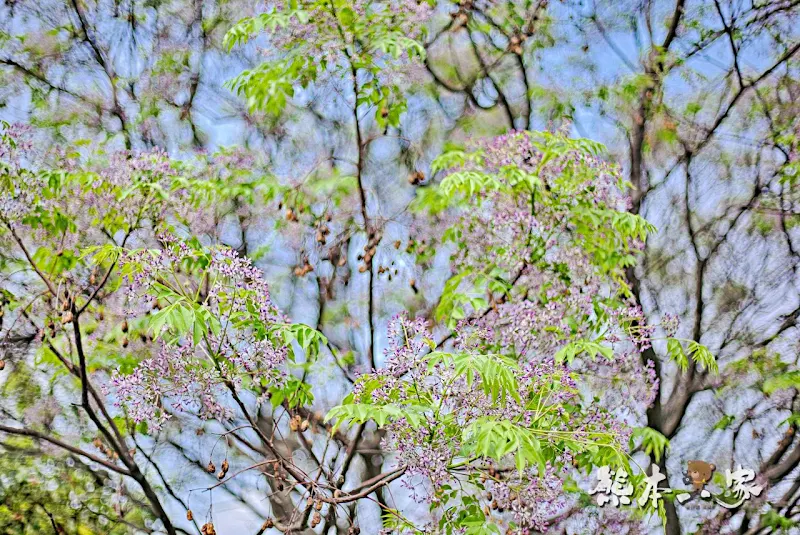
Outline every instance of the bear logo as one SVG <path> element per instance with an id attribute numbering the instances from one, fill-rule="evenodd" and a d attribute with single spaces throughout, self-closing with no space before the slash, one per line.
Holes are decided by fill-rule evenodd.
<path id="1" fill-rule="evenodd" d="M 692 484 L 695 492 L 702 491 L 706 483 L 710 481 L 712 474 L 716 468 L 714 464 L 711 464 L 704 461 L 696 460 L 688 461 L 688 467 L 686 475 L 684 478 L 684 484 Z"/>

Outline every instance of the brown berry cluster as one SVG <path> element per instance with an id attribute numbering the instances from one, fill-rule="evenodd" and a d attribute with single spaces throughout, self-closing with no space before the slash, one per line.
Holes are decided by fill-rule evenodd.
<path id="1" fill-rule="evenodd" d="M 318 225 L 318 226 L 315 238 L 317 242 L 321 245 L 325 245 L 327 241 L 327 237 L 330 233 L 330 229 L 326 223 L 322 223 Z M 330 221 L 330 216 L 327 216 L 326 221 Z"/>
<path id="2" fill-rule="evenodd" d="M 420 185 L 425 179 L 425 174 L 421 171 L 416 171 L 410 175 L 408 179 L 409 183 L 414 186 Z"/>
<path id="3" fill-rule="evenodd" d="M 377 247 L 382 238 L 382 234 L 380 232 L 370 231 L 368 235 L 368 240 L 363 250 L 363 254 L 358 254 L 358 259 L 359 261 L 363 260 L 364 263 L 359 266 L 359 272 L 363 273 L 367 271 L 371 268 L 371 262 L 377 251 Z"/>
<path id="4" fill-rule="evenodd" d="M 298 430 L 302 432 L 306 431 L 309 426 L 309 422 L 307 419 L 303 419 L 300 415 L 294 415 L 289 422 L 289 427 L 292 432 L 297 432 Z"/>
<path id="5" fill-rule="evenodd" d="M 302 259 L 304 264 L 296 266 L 293 272 L 296 277 L 302 277 L 314 270 L 309 261 L 307 257 Z"/>
<path id="6" fill-rule="evenodd" d="M 110 460 L 114 461 L 119 459 L 119 455 L 112 448 L 105 445 L 100 437 L 95 437 L 92 442 L 93 446 L 99 450 Z"/>

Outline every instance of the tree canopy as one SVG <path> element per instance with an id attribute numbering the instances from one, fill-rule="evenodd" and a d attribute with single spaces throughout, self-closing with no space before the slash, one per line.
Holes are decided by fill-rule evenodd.
<path id="1" fill-rule="evenodd" d="M 236 0 L 18 0 L 0 5 L 0 396 L 0 533 L 221 533 L 669 533 L 797 532 L 800 515 L 798 319 L 800 315 L 797 97 L 800 5 L 794 0 L 767 2 L 671 1 L 630 2 L 289 0 L 256 5 Z"/>

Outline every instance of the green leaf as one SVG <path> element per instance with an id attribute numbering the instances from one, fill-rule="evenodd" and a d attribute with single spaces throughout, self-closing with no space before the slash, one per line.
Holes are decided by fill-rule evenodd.
<path id="1" fill-rule="evenodd" d="M 725 430 L 735 421 L 736 417 L 732 415 L 724 415 L 713 427 L 714 430 Z"/>
<path id="2" fill-rule="evenodd" d="M 499 461 L 507 455 L 513 455 L 515 464 L 518 470 L 522 472 L 527 466 L 538 465 L 540 473 L 544 473 L 546 461 L 540 442 L 534 435 L 531 430 L 507 420 L 498 421 L 487 417 L 483 417 L 470 424 L 463 432 L 462 437 L 465 455 L 474 456 L 474 455 Z"/>
<path id="3" fill-rule="evenodd" d="M 649 427 L 634 428 L 631 438 L 631 446 L 632 448 L 635 438 L 641 438 L 641 449 L 648 455 L 654 457 L 656 463 L 659 463 L 665 452 L 669 450 L 669 440 L 661 433 Z"/>
<path id="4" fill-rule="evenodd" d="M 335 419 L 336 421 L 333 427 L 333 432 L 348 421 L 357 424 L 372 420 L 381 428 L 388 422 L 405 419 L 412 428 L 417 428 L 426 422 L 425 414 L 433 409 L 431 407 L 419 405 L 396 405 L 392 404 L 382 405 L 372 405 L 359 403 L 340 405 L 331 409 L 325 417 L 326 422 Z"/>
<path id="5" fill-rule="evenodd" d="M 603 345 L 596 341 L 580 340 L 576 340 L 569 343 L 557 352 L 555 356 L 556 362 L 560 363 L 566 361 L 569 365 L 579 355 L 586 353 L 592 360 L 596 360 L 598 354 L 609 360 L 613 360 L 613 349 Z"/>
<path id="6" fill-rule="evenodd" d="M 302 24 L 306 23 L 309 17 L 308 13 L 302 10 L 296 9 L 291 9 L 284 11 L 277 10 L 260 14 L 255 17 L 248 17 L 241 20 L 230 29 L 225 35 L 223 39 L 223 46 L 229 51 L 235 46 L 247 43 L 253 36 L 265 30 L 273 32 L 278 28 L 285 28 L 291 24 L 293 19 Z"/>
<path id="7" fill-rule="evenodd" d="M 688 352 L 695 362 L 696 362 L 702 366 L 711 373 L 715 374 L 719 373 L 718 365 L 714 356 L 706 347 L 692 340 L 688 341 Z"/>
<path id="8" fill-rule="evenodd" d="M 800 371 L 792 371 L 776 375 L 765 380 L 761 389 L 767 394 L 771 394 L 778 390 L 782 390 L 792 388 L 796 388 L 800 387 Z"/>
<path id="9" fill-rule="evenodd" d="M 688 359 L 683 350 L 682 346 L 679 341 L 673 338 L 669 338 L 667 341 L 667 351 L 669 358 L 675 362 L 681 371 L 685 372 L 688 367 Z"/>
<path id="10" fill-rule="evenodd" d="M 482 354 L 462 353 L 450 356 L 455 367 L 455 373 L 460 376 L 466 376 L 468 386 L 472 385 L 475 375 L 480 378 L 482 391 L 496 402 L 498 399 L 505 400 L 508 396 L 520 402 L 518 382 L 516 376 L 519 368 L 515 360 L 496 354 Z"/>

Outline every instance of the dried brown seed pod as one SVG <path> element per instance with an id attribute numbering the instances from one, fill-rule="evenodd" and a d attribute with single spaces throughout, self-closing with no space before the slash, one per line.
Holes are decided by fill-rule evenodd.
<path id="1" fill-rule="evenodd" d="M 192 521 L 193 519 L 193 514 L 190 508 L 188 511 L 187 509 L 186 517 L 188 521 Z"/>
<path id="2" fill-rule="evenodd" d="M 207 472 L 212 473 L 216 472 L 216 468 L 215 464 L 211 461 L 210 460 L 206 468 Z"/>
<path id="3" fill-rule="evenodd" d="M 309 425 L 309 421 L 308 420 L 304 420 L 301 422 L 300 429 L 300 430 L 304 432 L 305 431 L 308 429 Z"/>

